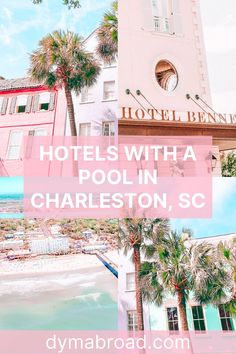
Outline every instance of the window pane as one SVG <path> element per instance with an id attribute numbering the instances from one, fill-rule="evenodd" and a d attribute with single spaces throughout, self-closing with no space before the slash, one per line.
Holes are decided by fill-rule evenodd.
<path id="1" fill-rule="evenodd" d="M 201 331 L 205 331 L 206 329 L 205 325 L 205 321 L 204 320 L 200 320 L 199 322 L 199 326 Z"/>
<path id="2" fill-rule="evenodd" d="M 172 307 L 174 308 L 167 308 L 168 325 L 169 330 L 172 331 L 177 331 L 179 330 L 178 317 L 178 311 L 176 307 Z"/>
<path id="3" fill-rule="evenodd" d="M 88 102 L 92 102 L 93 100 L 93 95 L 92 88 L 84 87 L 81 92 L 81 102 L 83 103 Z"/>
<path id="4" fill-rule="evenodd" d="M 10 159 L 17 159 L 20 157 L 21 141 L 22 143 L 23 132 L 21 131 L 14 131 L 10 133 L 9 143 L 8 145 L 7 158 Z"/>
<path id="5" fill-rule="evenodd" d="M 48 111 L 49 109 L 49 103 L 41 103 L 40 106 L 40 110 L 43 111 Z"/>
<path id="6" fill-rule="evenodd" d="M 22 132 L 20 131 L 16 131 L 18 132 L 11 132 L 10 139 L 10 145 L 17 145 L 21 144 L 22 136 Z"/>
<path id="7" fill-rule="evenodd" d="M 219 313 L 221 322 L 222 330 L 225 331 L 234 331 L 234 326 L 232 318 L 229 313 L 225 310 L 225 306 L 224 305 L 220 305 L 219 308 Z"/>
<path id="8" fill-rule="evenodd" d="M 80 136 L 90 136 L 91 134 L 91 124 L 89 123 L 83 123 L 81 124 L 80 125 Z"/>
<path id="9" fill-rule="evenodd" d="M 37 129 L 36 131 L 35 129 L 34 136 L 47 136 L 47 130 L 45 129 Z"/>
<path id="10" fill-rule="evenodd" d="M 20 113 L 24 113 L 26 110 L 26 105 L 22 106 L 18 106 L 17 108 L 17 112 Z"/>
<path id="11" fill-rule="evenodd" d="M 219 308 L 220 317 L 226 317 L 225 310 L 223 305 L 220 305 Z"/>
<path id="12" fill-rule="evenodd" d="M 194 323 L 194 329 L 197 331 L 201 330 L 200 329 L 200 325 L 198 320 L 195 320 Z"/>
<path id="13" fill-rule="evenodd" d="M 203 308 L 202 306 L 193 306 L 192 309 L 193 320 L 194 328 L 197 331 L 205 331 L 205 322 Z"/>
<path id="14" fill-rule="evenodd" d="M 111 81 L 107 82 L 104 82 L 104 100 L 111 100 L 115 98 L 115 81 Z"/>
<path id="15" fill-rule="evenodd" d="M 193 319 L 198 319 L 197 306 L 195 306 L 193 307 L 192 308 Z"/>
<path id="16" fill-rule="evenodd" d="M 9 147 L 8 154 L 7 158 L 10 159 L 18 159 L 19 157 L 20 148 L 19 147 L 15 147 L 11 146 L 13 147 Z"/>
<path id="17" fill-rule="evenodd" d="M 127 312 L 128 322 L 128 330 L 131 331 L 136 331 L 138 330 L 137 321 L 137 312 L 135 311 L 129 311 Z"/>
<path id="18" fill-rule="evenodd" d="M 81 102 L 87 102 L 88 100 L 88 88 L 86 87 L 84 87 L 81 92 Z"/>
<path id="19" fill-rule="evenodd" d="M 135 273 L 128 273 L 126 276 L 126 289 L 129 290 L 135 290 Z"/>
<path id="20" fill-rule="evenodd" d="M 114 136 L 115 134 L 115 126 L 114 122 L 104 122 L 103 125 L 103 135 L 106 136 Z"/>
<path id="21" fill-rule="evenodd" d="M 203 311 L 203 307 L 202 306 L 198 306 L 198 317 L 199 319 L 203 319 L 204 318 Z"/>
<path id="22" fill-rule="evenodd" d="M 177 331 L 179 330 L 179 326 L 177 321 L 172 322 L 174 323 L 174 330 Z"/>

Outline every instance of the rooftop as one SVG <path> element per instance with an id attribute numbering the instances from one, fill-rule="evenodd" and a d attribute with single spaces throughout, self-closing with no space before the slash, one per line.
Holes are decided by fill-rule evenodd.
<path id="1" fill-rule="evenodd" d="M 31 88 L 41 87 L 44 85 L 32 82 L 30 78 L 26 77 L 25 78 L 11 79 L 0 79 L 0 91 L 4 91 L 20 89 Z"/>

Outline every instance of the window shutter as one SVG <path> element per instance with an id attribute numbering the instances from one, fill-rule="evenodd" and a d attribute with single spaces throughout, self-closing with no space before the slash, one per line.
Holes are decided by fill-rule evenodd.
<path id="1" fill-rule="evenodd" d="M 180 6 L 180 0 L 172 0 L 173 18 L 173 33 L 178 35 L 183 33 L 182 24 L 182 18 Z"/>
<path id="2" fill-rule="evenodd" d="M 5 115 L 7 110 L 8 102 L 8 98 L 6 97 L 4 98 L 3 99 L 1 109 L 1 115 Z"/>
<path id="3" fill-rule="evenodd" d="M 25 153 L 25 158 L 28 159 L 30 158 L 32 154 L 33 142 L 32 138 L 35 134 L 35 131 L 34 130 L 30 130 L 28 134 L 29 138 L 27 139 L 27 143 Z"/>
<path id="4" fill-rule="evenodd" d="M 49 110 L 50 111 L 54 110 L 55 100 L 55 96 L 56 96 L 55 92 L 50 94 Z"/>
<path id="5" fill-rule="evenodd" d="M 30 113 L 31 109 L 32 100 L 33 96 L 28 96 L 27 99 L 26 109 L 26 113 Z"/>
<path id="6" fill-rule="evenodd" d="M 15 112 L 17 97 L 18 96 L 14 96 L 13 98 L 12 96 L 11 102 L 10 109 L 9 113 L 12 114 L 16 113 Z"/>
<path id="7" fill-rule="evenodd" d="M 33 98 L 33 103 L 32 112 L 37 112 L 39 107 L 38 108 L 39 104 L 39 94 L 36 94 Z"/>

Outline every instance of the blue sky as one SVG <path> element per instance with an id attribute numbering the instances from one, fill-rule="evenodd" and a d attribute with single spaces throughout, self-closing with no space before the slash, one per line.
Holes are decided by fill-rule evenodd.
<path id="1" fill-rule="evenodd" d="M 14 194 L 23 194 L 23 185 L 24 187 L 23 178 L 21 177 L 10 177 L 12 178 L 6 177 L 1 177 L 0 180 L 0 197 L 3 193 L 4 195 L 9 194 L 7 195 Z"/>
<path id="2" fill-rule="evenodd" d="M 236 178 L 215 178 L 213 181 L 213 215 L 212 219 L 176 219 L 171 220 L 172 229 L 175 229 L 181 231 L 183 227 L 190 228 L 193 230 L 195 237 L 206 237 L 230 233 L 236 233 Z"/>
<path id="3" fill-rule="evenodd" d="M 6 78 L 10 78 L 21 77 L 25 75 L 29 64 L 29 53 L 36 49 L 39 41 L 43 36 L 57 29 L 68 29 L 76 32 L 85 37 L 98 26 L 102 18 L 103 12 L 110 7 L 112 0 L 81 0 L 82 8 L 69 11 L 66 6 L 62 6 L 62 0 L 44 0 L 42 5 L 33 5 L 31 0 L 0 0 L 0 44 L 1 48 L 0 71 L 0 75 Z"/>

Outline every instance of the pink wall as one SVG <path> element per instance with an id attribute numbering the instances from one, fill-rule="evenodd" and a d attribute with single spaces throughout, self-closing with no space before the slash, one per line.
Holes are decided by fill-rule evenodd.
<path id="1" fill-rule="evenodd" d="M 2 163 L 0 163 L 0 176 L 3 175 L 16 176 L 23 175 L 23 139 L 21 146 L 19 159 L 7 159 L 7 155 L 10 133 L 15 130 L 19 130 L 23 131 L 23 137 L 28 136 L 30 131 L 37 129 L 44 129 L 47 131 L 47 135 L 64 135 L 66 115 L 66 104 L 64 92 L 63 90 L 55 91 L 55 98 L 53 110 L 33 112 L 31 107 L 31 113 L 17 113 L 11 114 L 9 113 L 12 96 L 29 95 L 34 95 L 41 93 L 48 92 L 48 90 L 44 88 L 36 88 L 38 89 L 20 90 L 4 91 L 0 92 L 0 97 L 9 97 L 6 114 L 0 114 L 0 158 Z"/>

